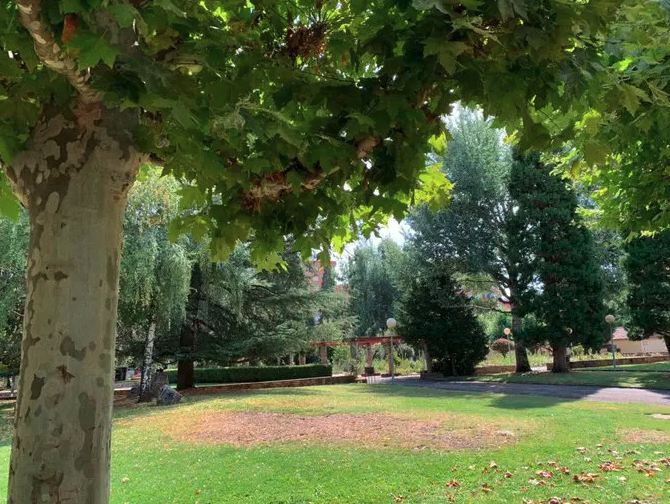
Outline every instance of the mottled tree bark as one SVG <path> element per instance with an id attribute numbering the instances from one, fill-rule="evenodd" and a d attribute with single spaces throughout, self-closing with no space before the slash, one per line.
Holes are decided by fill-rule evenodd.
<path id="1" fill-rule="evenodd" d="M 143 362 L 138 401 L 140 403 L 145 402 L 149 402 L 152 400 L 151 387 L 153 376 L 153 355 L 156 327 L 156 321 L 152 320 L 149 326 L 145 343 Z"/>
<path id="2" fill-rule="evenodd" d="M 567 347 L 557 345 L 552 348 L 553 359 L 553 363 L 552 372 L 557 373 L 562 373 L 569 372 L 569 365 L 567 359 Z"/>
<path id="3" fill-rule="evenodd" d="M 109 499 L 111 412 L 113 394 L 118 280 L 122 239 L 122 219 L 128 191 L 136 177 L 142 158 L 132 145 L 134 116 L 106 110 L 88 106 L 85 117 L 68 111 L 45 110 L 29 141 L 27 150 L 17 154 L 5 171 L 15 193 L 29 212 L 31 227 L 27 274 L 27 298 L 24 316 L 24 334 L 9 481 L 8 503 L 13 504 L 38 503 L 106 504 Z"/>

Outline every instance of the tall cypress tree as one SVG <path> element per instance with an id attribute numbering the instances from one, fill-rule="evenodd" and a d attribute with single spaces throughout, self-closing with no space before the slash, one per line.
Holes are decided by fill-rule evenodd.
<path id="1" fill-rule="evenodd" d="M 670 231 L 664 231 L 652 236 L 639 237 L 627 243 L 625 247 L 627 254 L 624 264 L 628 279 L 629 290 L 627 299 L 631 320 L 631 332 L 640 332 L 644 337 L 648 337 L 655 333 L 662 336 L 668 349 L 670 349 L 670 259 L 667 252 L 670 245 Z"/>
<path id="2" fill-rule="evenodd" d="M 529 265 L 535 272 L 534 288 L 530 291 L 527 306 L 540 322 L 541 326 L 534 336 L 539 341 L 547 341 L 552 346 L 555 373 L 569 371 L 567 360 L 567 347 L 574 344 L 580 344 L 596 349 L 603 341 L 603 286 L 600 268 L 595 256 L 592 237 L 577 213 L 577 199 L 573 190 L 566 185 L 565 181 L 551 173 L 552 168 L 540 162 L 538 155 L 524 156 L 516 155 L 509 187 L 519 204 L 520 216 L 529 224 L 525 232 L 519 235 L 521 247 L 533 260 Z"/>

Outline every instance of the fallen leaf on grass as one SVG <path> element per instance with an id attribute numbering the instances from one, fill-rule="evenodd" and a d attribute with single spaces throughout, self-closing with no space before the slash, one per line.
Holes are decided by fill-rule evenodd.
<path id="1" fill-rule="evenodd" d="M 578 447 L 576 450 L 581 454 L 583 454 L 587 452 L 588 450 L 584 447 Z"/>
<path id="2" fill-rule="evenodd" d="M 528 482 L 534 486 L 546 487 L 546 483 L 543 481 L 539 481 L 535 479 L 532 479 L 528 481 Z"/>
<path id="3" fill-rule="evenodd" d="M 513 477 L 515 475 L 511 472 L 509 471 L 506 471 L 504 475 L 504 478 L 508 479 Z"/>
<path id="4" fill-rule="evenodd" d="M 126 477 L 124 477 L 121 481 L 122 485 L 123 484 L 130 482 L 130 478 Z"/>
<path id="5" fill-rule="evenodd" d="M 401 496 L 397 496 L 394 498 L 394 502 L 402 502 L 406 499 L 405 498 Z"/>
<path id="6" fill-rule="evenodd" d="M 456 480 L 452 479 L 446 485 L 447 487 L 452 488 L 457 488 L 461 486 Z"/>
<path id="7" fill-rule="evenodd" d="M 536 471 L 536 475 L 542 477 L 540 478 L 549 479 L 553 478 L 553 472 L 549 471 L 541 470 L 540 471 Z"/>
<path id="8" fill-rule="evenodd" d="M 598 466 L 601 471 L 606 472 L 615 472 L 620 471 L 624 469 L 623 466 L 620 465 L 615 462 L 611 461 L 605 461 L 607 462 L 603 462 Z"/>
<path id="9" fill-rule="evenodd" d="M 593 473 L 583 473 L 580 475 L 574 475 L 574 478 L 573 478 L 575 482 L 584 483 L 592 483 L 596 481 L 596 480 L 600 475 Z"/>
<path id="10" fill-rule="evenodd" d="M 498 467 L 497 463 L 493 461 L 492 460 L 489 464 L 489 468 L 493 469 Z"/>

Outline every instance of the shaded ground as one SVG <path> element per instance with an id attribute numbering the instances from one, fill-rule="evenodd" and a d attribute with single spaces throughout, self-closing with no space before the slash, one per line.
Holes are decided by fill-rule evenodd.
<path id="1" fill-rule="evenodd" d="M 214 444 L 227 444 L 240 447 L 251 447 L 258 444 L 294 442 L 324 444 L 353 445 L 372 448 L 408 448 L 418 450 L 430 449 L 447 451 L 465 449 L 498 448 L 515 443 L 522 430 L 517 426 L 504 429 L 499 422 L 481 422 L 465 426 L 450 415 L 433 415 L 434 420 L 419 420 L 384 414 L 334 414 L 322 416 L 307 416 L 283 413 L 243 412 L 230 411 L 202 415 L 186 424 L 174 422 L 163 431 L 180 442 Z"/>
<path id="2" fill-rule="evenodd" d="M 554 397 L 570 399 L 584 399 L 593 401 L 619 403 L 635 403 L 670 406 L 670 391 L 660 390 L 589 386 L 573 385 L 555 385 L 524 383 L 493 383 L 474 381 L 434 381 L 420 380 L 416 378 L 397 378 L 394 383 L 397 385 L 469 392 Z M 389 384 L 390 380 L 383 380 L 381 384 Z"/>

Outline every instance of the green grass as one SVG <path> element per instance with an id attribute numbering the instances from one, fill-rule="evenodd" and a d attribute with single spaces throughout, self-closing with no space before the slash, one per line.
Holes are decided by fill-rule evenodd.
<path id="1" fill-rule="evenodd" d="M 636 499 L 650 503 L 670 502 L 670 484 L 663 483 L 670 469 L 658 460 L 670 455 L 670 422 L 649 417 L 650 412 L 670 414 L 668 407 L 610 404 L 547 398 L 463 394 L 445 391 L 386 386 L 348 385 L 268 390 L 211 397 L 187 398 L 184 404 L 169 408 L 143 407 L 116 409 L 113 447 L 111 504 L 276 503 L 423 503 L 513 503 L 547 501 L 553 496 L 607 503 L 623 503 Z M 309 416 L 374 413 L 431 421 L 442 418 L 445 433 L 462 428 L 472 432 L 473 443 L 477 441 L 477 428 L 520 430 L 516 445 L 499 448 L 447 450 L 422 449 L 398 448 L 390 438 L 387 446 L 367 447 L 357 443 L 340 443 L 333 437 L 314 442 L 267 443 L 241 448 L 203 441 L 189 443 L 169 433 L 175 430 L 191 431 L 194 421 L 227 411 L 288 413 Z M 657 464 L 662 471 L 650 478 L 631 467 L 635 459 Z M 586 472 L 599 474 L 595 483 L 576 483 L 572 476 Z M 617 461 L 623 469 L 619 472 L 605 472 L 597 467 L 603 461 Z M 9 446 L 0 446 L 0 470 L 7 474 Z M 251 424 L 251 429 L 271 429 L 271 424 Z M 554 473 L 549 480 L 536 473 L 545 469 Z M 570 475 L 555 469 L 550 462 L 570 469 Z M 0 431 L 7 442 L 7 430 L 0 426 Z M 453 479 L 460 487 L 447 486 Z M 3 481 L 0 496 L 7 492 Z"/>
<path id="2" fill-rule="evenodd" d="M 504 366 L 515 365 L 514 353 L 513 351 L 505 357 L 496 352 L 490 352 L 487 356 L 485 360 L 480 363 L 478 367 L 489 366 Z M 528 356 L 531 367 L 536 367 L 543 366 L 546 370 L 546 364 L 552 362 L 552 356 L 545 354 L 535 354 L 529 353 Z M 575 361 L 592 360 L 611 360 L 611 354 L 603 353 L 602 354 L 576 355 L 571 356 L 571 360 Z M 622 356 L 617 353 L 618 358 Z"/>
<path id="3" fill-rule="evenodd" d="M 616 371 L 623 371 L 627 372 L 631 371 L 642 372 L 663 372 L 670 373 L 670 363 L 666 361 L 667 362 L 661 362 L 645 364 L 617 365 Z M 606 369 L 602 368 L 584 368 L 583 371 L 591 370 L 598 371 L 598 370 L 603 371 Z M 607 371 L 614 371 L 610 365 Z"/>
<path id="4" fill-rule="evenodd" d="M 512 383 L 526 383 L 568 385 L 587 385 L 631 388 L 670 389 L 670 373 L 642 371 L 618 372 L 590 369 L 592 370 L 574 370 L 569 373 L 552 373 L 548 372 L 519 374 L 509 373 L 490 375 L 482 375 L 458 379 L 493 382 Z"/>

